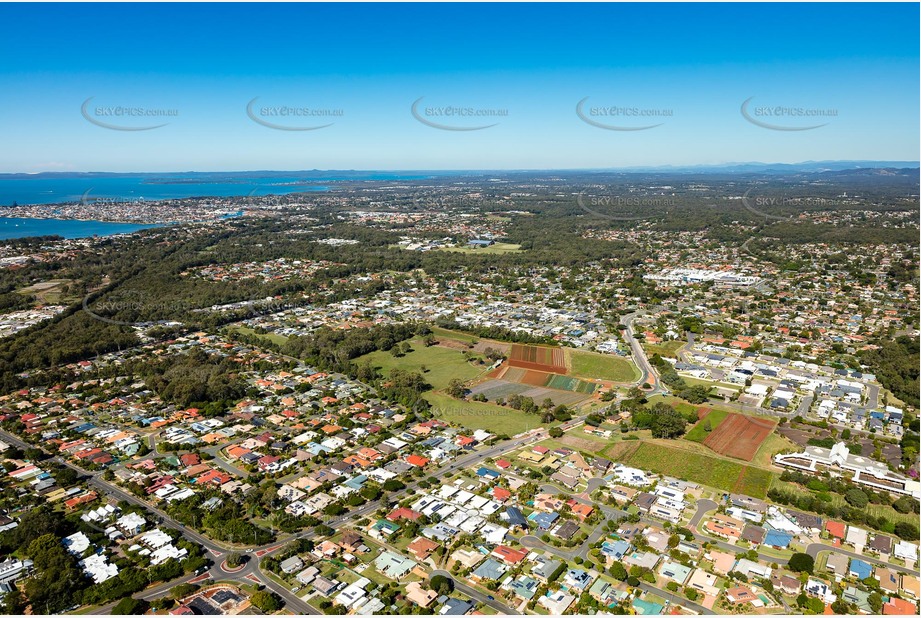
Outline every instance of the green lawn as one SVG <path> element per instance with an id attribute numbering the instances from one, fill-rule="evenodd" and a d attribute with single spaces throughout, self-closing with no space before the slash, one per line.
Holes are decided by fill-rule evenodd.
<path id="1" fill-rule="evenodd" d="M 679 348 L 687 342 L 680 340 L 674 340 L 668 341 L 658 344 L 652 344 L 642 343 L 642 339 L 641 342 L 649 357 L 657 353 L 663 357 L 676 358 L 676 353 Z"/>
<path id="2" fill-rule="evenodd" d="M 281 345 L 287 342 L 288 338 L 282 335 L 274 333 L 268 333 L 266 334 L 258 333 L 253 329 L 249 327 L 239 326 L 234 326 L 230 328 L 246 335 L 252 335 L 259 337 L 276 344 Z"/>
<path id="3" fill-rule="evenodd" d="M 726 417 L 729 413 L 729 411 L 713 409 L 702 419 L 695 424 L 692 428 L 684 437 L 685 439 L 696 442 L 703 442 L 708 434 L 706 428 L 709 422 L 711 430 L 716 428 Z"/>
<path id="4" fill-rule="evenodd" d="M 434 325 L 430 327 L 432 333 L 438 337 L 466 342 L 471 342 L 481 339 L 471 334 L 458 331 L 445 329 Z"/>
<path id="5" fill-rule="evenodd" d="M 567 350 L 571 363 L 571 371 L 573 375 L 588 379 L 599 379 L 620 382 L 632 382 L 640 378 L 640 373 L 638 369 L 631 361 L 611 355 L 575 350 Z"/>
<path id="6" fill-rule="evenodd" d="M 480 254 L 502 254 L 518 252 L 521 250 L 520 245 L 509 243 L 498 243 L 498 242 L 488 247 L 477 247 L 475 248 L 466 246 L 458 247 L 442 247 L 437 250 L 456 252 Z"/>
<path id="7" fill-rule="evenodd" d="M 497 434 L 505 434 L 510 436 L 542 426 L 540 415 L 528 414 L 514 409 L 481 402 L 461 401 L 441 393 L 431 392 L 425 394 L 425 398 L 431 403 L 436 418 L 472 429 L 482 429 Z"/>
<path id="8" fill-rule="evenodd" d="M 775 474 L 768 470 L 757 468 L 732 461 L 658 443 L 642 441 L 625 441 L 606 451 L 612 459 L 642 469 L 679 478 L 725 491 L 740 493 L 759 498 L 765 498 Z"/>
<path id="9" fill-rule="evenodd" d="M 372 366 L 380 369 L 382 375 L 386 377 L 395 368 L 420 373 L 422 365 L 428 370 L 423 373 L 423 378 L 437 390 L 445 388 L 452 379 L 457 378 L 465 381 L 475 378 L 485 370 L 487 366 L 476 366 L 465 360 L 461 351 L 439 346 L 426 347 L 418 337 L 407 341 L 412 347 L 413 351 L 400 357 L 394 357 L 390 352 L 376 351 L 360 357 L 355 360 L 356 365 L 370 362 Z"/>
<path id="10" fill-rule="evenodd" d="M 762 444 L 752 460 L 751 463 L 757 466 L 766 467 L 773 465 L 773 456 L 778 453 L 785 452 L 798 452 L 802 450 L 801 448 L 780 434 L 771 433 Z"/>

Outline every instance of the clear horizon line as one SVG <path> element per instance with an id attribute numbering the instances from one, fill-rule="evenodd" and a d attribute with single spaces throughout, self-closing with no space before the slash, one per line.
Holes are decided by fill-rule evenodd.
<path id="1" fill-rule="evenodd" d="M 380 172 L 394 173 L 401 172 L 435 172 L 442 173 L 457 172 L 461 173 L 486 172 L 569 172 L 592 171 L 610 171 L 660 169 L 713 168 L 750 165 L 757 166 L 787 166 L 833 164 L 849 164 L 882 167 L 893 164 L 908 164 L 915 167 L 921 167 L 921 161 L 890 159 L 842 159 L 838 160 L 810 160 L 791 162 L 740 161 L 720 163 L 660 164 L 602 167 L 578 167 L 574 168 L 558 167 L 535 168 L 346 168 L 252 169 L 220 170 L 180 170 L 158 171 L 63 170 L 23 171 L 0 171 L 0 176 L 10 175 L 33 176 L 44 174 L 56 174 L 60 175 L 75 174 L 204 174 L 227 173 L 284 173 L 329 172 L 367 173 Z"/>

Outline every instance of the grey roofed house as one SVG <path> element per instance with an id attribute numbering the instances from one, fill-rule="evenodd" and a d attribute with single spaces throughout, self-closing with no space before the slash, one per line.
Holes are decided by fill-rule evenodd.
<path id="1" fill-rule="evenodd" d="M 892 538 L 881 534 L 876 534 L 868 545 L 867 548 L 882 554 L 890 554 L 892 550 Z"/>
<path id="2" fill-rule="evenodd" d="M 326 596 L 336 589 L 339 583 L 335 580 L 331 580 L 323 576 L 317 576 L 312 583 L 313 587 L 322 595 Z"/>
<path id="3" fill-rule="evenodd" d="M 561 472 L 556 472 L 549 478 L 564 485 L 570 489 L 574 489 L 578 485 L 579 481 L 578 478 L 572 477 Z"/>
<path id="4" fill-rule="evenodd" d="M 557 570 L 562 563 L 558 560 L 551 559 L 547 559 L 532 569 L 531 574 L 536 577 L 544 581 L 548 580 L 551 575 Z"/>
<path id="5" fill-rule="evenodd" d="M 815 515 L 787 509 L 787 514 L 796 521 L 797 524 L 806 529 L 822 530 L 823 526 L 823 519 L 817 515 Z"/>
<path id="6" fill-rule="evenodd" d="M 472 575 L 485 580 L 499 580 L 507 569 L 499 562 L 493 558 L 489 558 L 481 563 L 472 573 Z"/>
<path id="7" fill-rule="evenodd" d="M 762 527 L 748 523 L 744 528 L 741 537 L 742 539 L 755 544 L 759 544 L 763 543 L 767 531 Z"/>
<path id="8" fill-rule="evenodd" d="M 409 464 L 402 460 L 394 460 L 385 466 L 385 470 L 386 470 L 395 474 L 402 474 L 407 472 L 413 469 L 413 466 Z"/>
<path id="9" fill-rule="evenodd" d="M 279 566 L 284 573 L 288 574 L 298 570 L 303 567 L 303 561 L 297 556 L 292 556 L 280 562 Z"/>
<path id="10" fill-rule="evenodd" d="M 305 569 L 299 573 L 298 573 L 296 577 L 297 581 L 303 585 L 309 584 L 315 580 L 320 573 L 319 569 L 314 566 L 310 566 Z"/>
<path id="11" fill-rule="evenodd" d="M 33 486 L 33 491 L 40 494 L 46 492 L 55 487 L 55 483 L 54 479 L 45 479 L 34 485 Z"/>
<path id="12" fill-rule="evenodd" d="M 847 556 L 843 554 L 832 551 L 828 553 L 826 561 L 826 569 L 834 573 L 839 576 L 847 576 L 849 572 L 849 560 Z"/>
<path id="13" fill-rule="evenodd" d="M 600 470 L 605 471 L 612 465 L 612 461 L 600 457 L 596 457 L 592 464 L 594 468 Z"/>
<path id="14" fill-rule="evenodd" d="M 741 494 L 730 494 L 729 498 L 731 503 L 735 506 L 746 509 L 762 513 L 766 512 L 767 508 L 767 504 L 762 500 Z"/>
<path id="15" fill-rule="evenodd" d="M 634 500 L 634 505 L 643 512 L 648 512 L 655 503 L 658 497 L 653 494 L 646 492 L 644 492 L 637 495 Z"/>
<path id="16" fill-rule="evenodd" d="M 525 528 L 528 527 L 526 518 L 518 508 L 514 507 L 508 507 L 505 513 L 507 522 L 512 526 L 517 526 Z"/>
<path id="17" fill-rule="evenodd" d="M 473 602 L 454 598 L 448 598 L 444 603 L 442 607 L 438 612 L 439 615 L 466 615 L 474 606 Z"/>
<path id="18" fill-rule="evenodd" d="M 559 538 L 566 540 L 573 538 L 579 530 L 579 525 L 571 521 L 566 521 L 555 530 L 553 534 Z"/>
<path id="19" fill-rule="evenodd" d="M 336 471 L 344 474 L 348 474 L 352 472 L 353 466 L 352 465 L 344 462 L 343 460 L 332 465 L 331 468 Z"/>

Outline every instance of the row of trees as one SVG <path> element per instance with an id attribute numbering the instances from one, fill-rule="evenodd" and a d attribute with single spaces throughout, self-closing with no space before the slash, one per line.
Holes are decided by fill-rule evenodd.
<path id="1" fill-rule="evenodd" d="M 692 386 L 688 385 L 678 374 L 671 363 L 662 358 L 659 354 L 654 354 L 649 360 L 652 365 L 657 369 L 663 382 L 679 397 L 691 403 L 698 404 L 708 401 L 711 388 L 698 385 Z"/>

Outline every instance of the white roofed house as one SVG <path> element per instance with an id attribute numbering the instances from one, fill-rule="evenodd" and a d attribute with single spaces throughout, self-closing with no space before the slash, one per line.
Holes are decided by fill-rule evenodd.
<path id="1" fill-rule="evenodd" d="M 868 539 L 868 531 L 854 526 L 849 526 L 846 533 L 845 542 L 853 546 L 860 552 L 867 545 Z"/>
<path id="2" fill-rule="evenodd" d="M 91 545 L 89 538 L 82 532 L 77 532 L 62 539 L 64 545 L 68 552 L 69 552 L 75 556 L 82 556 Z"/>
<path id="3" fill-rule="evenodd" d="M 918 560 L 919 552 L 919 548 L 917 544 L 913 544 L 906 541 L 899 540 L 896 544 L 893 550 L 893 553 L 895 557 L 912 563 Z"/>
<path id="4" fill-rule="evenodd" d="M 883 464 L 871 459 L 850 453 L 846 443 L 840 441 L 830 449 L 816 446 L 807 446 L 803 452 L 792 454 L 779 454 L 774 456 L 774 461 L 778 465 L 816 474 L 827 471 L 834 475 L 848 475 L 854 483 L 874 489 L 888 492 L 897 495 L 906 495 L 921 501 L 921 482 L 892 472 Z"/>
<path id="5" fill-rule="evenodd" d="M 288 485 L 282 485 L 278 490 L 278 497 L 287 502 L 291 502 L 299 500 L 307 495 L 304 491 Z"/>
<path id="6" fill-rule="evenodd" d="M 143 531 L 143 527 L 146 525 L 146 519 L 142 516 L 136 513 L 129 513 L 116 520 L 115 525 L 122 533 L 129 537 L 134 536 Z"/>
<path id="7" fill-rule="evenodd" d="M 108 563 L 107 559 L 103 553 L 92 554 L 78 563 L 83 567 L 85 573 L 93 579 L 94 583 L 98 584 L 117 576 L 119 571 L 117 565 Z"/>

